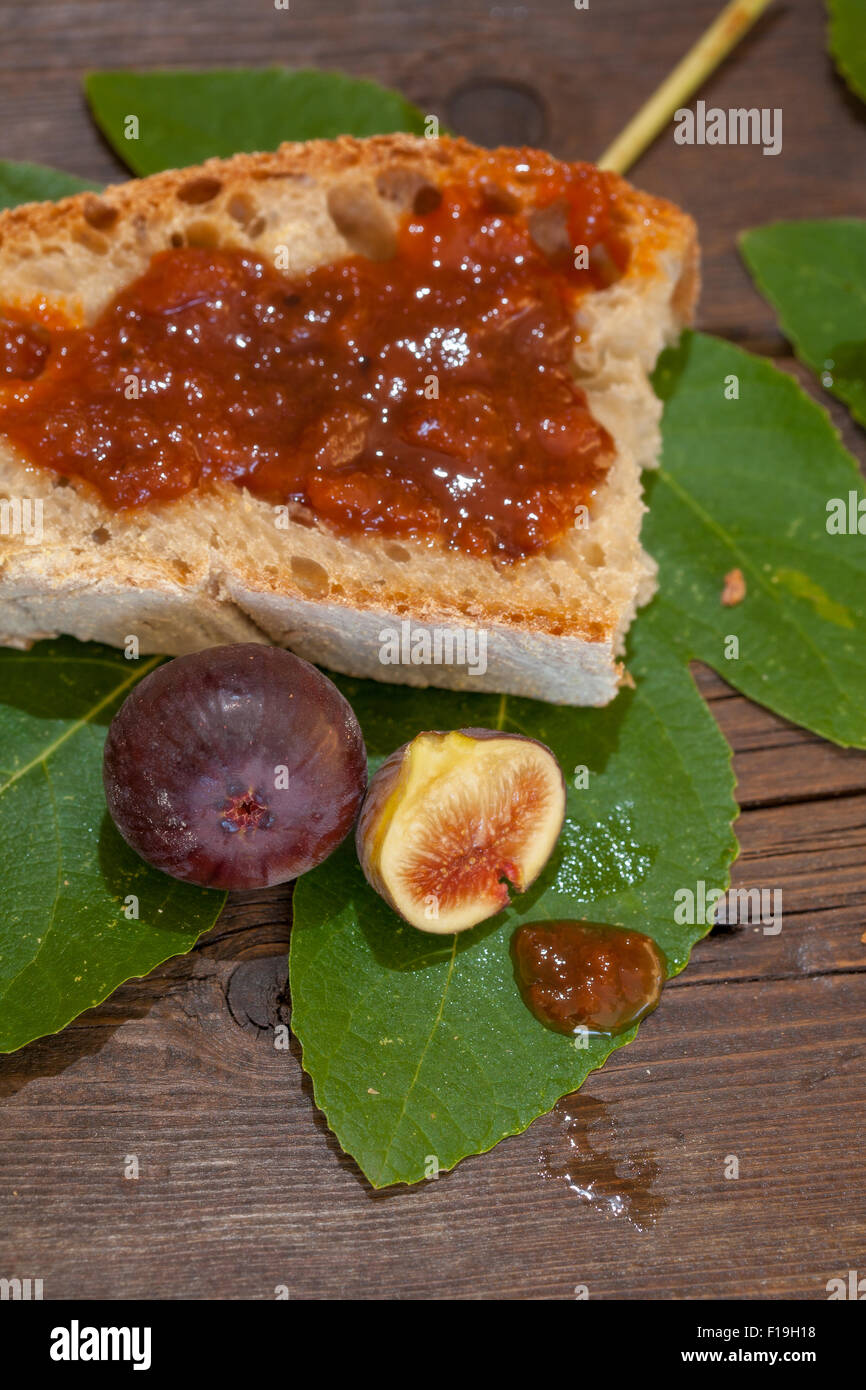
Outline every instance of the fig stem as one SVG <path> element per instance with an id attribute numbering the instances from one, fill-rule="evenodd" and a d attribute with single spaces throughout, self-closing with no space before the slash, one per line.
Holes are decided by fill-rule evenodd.
<path id="1" fill-rule="evenodd" d="M 660 133 L 677 110 L 688 101 L 697 89 L 736 45 L 769 5 L 772 0 L 731 0 L 669 75 L 599 158 L 597 167 L 621 174 L 626 172 Z"/>

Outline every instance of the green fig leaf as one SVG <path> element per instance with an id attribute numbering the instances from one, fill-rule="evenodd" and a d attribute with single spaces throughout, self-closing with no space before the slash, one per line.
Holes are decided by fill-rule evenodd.
<path id="1" fill-rule="evenodd" d="M 128 978 L 145 975 L 168 957 L 187 952 L 218 917 L 226 895 L 189 886 L 149 868 L 122 840 L 107 813 L 101 778 L 102 752 L 107 724 L 133 685 L 160 661 L 160 657 L 128 662 L 120 652 L 70 640 L 40 643 L 29 653 L 0 648 L 0 929 L 0 1051 L 13 1051 L 33 1039 L 62 1029 L 75 1015 L 100 1002 Z"/>
<path id="2" fill-rule="evenodd" d="M 55 169 L 37 164 L 0 160 L 0 210 L 31 202 L 54 200 L 84 191 L 97 189 L 99 185 Z"/>
<path id="3" fill-rule="evenodd" d="M 401 95 L 372 82 L 334 72 L 273 68 L 150 72 L 96 71 L 85 79 L 86 94 L 96 122 L 117 153 L 134 172 L 143 175 L 202 162 L 212 156 L 227 157 L 239 152 L 273 151 L 284 141 L 299 141 L 350 134 L 358 137 L 401 131 L 423 134 L 426 117 Z"/>
<path id="4" fill-rule="evenodd" d="M 829 22 L 829 48 L 837 67 L 852 91 L 866 102 L 866 8 L 861 0 L 828 0 Z"/>
<path id="5" fill-rule="evenodd" d="M 866 220 L 848 218 L 812 221 L 779 222 L 745 232 L 740 239 L 741 252 L 759 290 L 776 310 L 781 326 L 800 359 L 815 372 L 823 386 L 847 404 L 857 421 L 866 425 Z"/>
<path id="6" fill-rule="evenodd" d="M 654 381 L 665 403 L 662 467 L 647 477 L 650 509 L 644 523 L 644 542 L 660 563 L 659 594 L 631 631 L 629 666 L 637 684 L 604 709 L 570 709 L 510 698 L 381 688 L 371 683 L 340 681 L 361 720 L 373 764 L 421 729 L 487 725 L 533 736 L 553 748 L 569 783 L 567 821 L 556 853 L 539 881 L 495 919 L 455 938 L 429 937 L 401 922 L 365 882 L 351 846 L 297 884 L 290 958 L 293 1022 L 319 1105 L 338 1138 L 375 1186 L 418 1182 L 524 1129 L 635 1035 L 590 1039 L 586 1050 L 542 1027 L 521 1002 L 511 965 L 511 937 L 521 922 L 583 917 L 634 927 L 652 936 L 664 950 L 672 973 L 682 969 L 695 942 L 709 930 L 705 905 L 711 890 L 725 890 L 736 847 L 730 823 L 736 812 L 727 746 L 692 681 L 686 662 L 698 656 L 753 699 L 841 743 L 866 746 L 866 553 L 862 537 L 827 532 L 828 498 L 864 495 L 858 473 L 827 418 L 790 378 L 763 361 L 711 337 L 688 335 L 661 359 Z M 746 597 L 732 608 L 720 602 L 726 574 L 736 567 L 746 580 Z M 579 791 L 580 768 L 588 769 L 588 786 Z"/>

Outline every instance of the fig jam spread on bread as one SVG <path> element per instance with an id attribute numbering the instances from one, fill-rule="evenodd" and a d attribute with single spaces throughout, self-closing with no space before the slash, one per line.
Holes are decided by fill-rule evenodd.
<path id="1" fill-rule="evenodd" d="M 285 146 L 272 155 L 242 156 L 0 215 L 0 496 L 40 505 L 40 540 L 24 530 L 0 536 L 0 641 L 21 646 L 58 631 L 119 644 L 136 634 L 142 651 L 183 652 L 226 640 L 272 640 L 339 671 L 385 680 L 511 692 L 568 703 L 605 703 L 618 689 L 618 654 L 635 609 L 653 593 L 655 568 L 640 547 L 640 469 L 655 462 L 659 408 L 647 379 L 658 352 L 689 319 L 698 287 L 693 224 L 669 204 L 643 197 L 614 175 L 531 151 L 482 151 L 462 142 L 395 136 Z M 483 628 L 487 635 L 486 670 L 459 663 L 388 665 L 381 660 L 382 630 L 407 623 L 420 628 Z"/>
<path id="2" fill-rule="evenodd" d="M 50 332 L 36 324 L 9 324 L 0 369 L 22 381 L 0 404 L 0 430 L 34 462 L 93 485 L 109 508 L 121 509 L 179 497 L 215 477 L 277 503 L 297 502 L 344 533 L 362 530 L 402 537 L 429 537 L 452 548 L 513 559 L 541 550 L 574 526 L 577 507 L 588 505 L 611 457 L 611 438 L 592 417 L 572 371 L 573 309 L 582 292 L 616 278 L 629 253 L 611 227 L 609 177 L 587 165 L 557 166 L 525 154 L 518 169 L 490 155 L 457 183 L 427 191 L 399 221 L 394 254 L 384 261 L 356 255 L 293 276 L 239 250 L 180 247 L 157 252 L 144 274 L 125 287 L 92 325 Z M 516 179 L 533 204 L 528 214 L 507 184 Z M 134 392 L 117 389 L 128 378 Z"/>

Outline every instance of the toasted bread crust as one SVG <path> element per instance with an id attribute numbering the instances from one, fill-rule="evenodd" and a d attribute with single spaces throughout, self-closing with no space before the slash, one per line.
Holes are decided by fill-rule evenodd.
<path id="1" fill-rule="evenodd" d="M 615 178 L 614 213 L 632 249 L 627 271 L 614 286 L 585 296 L 576 315 L 575 367 L 594 413 L 616 441 L 616 454 L 589 528 L 504 572 L 490 560 L 447 552 L 416 541 L 364 536 L 346 542 L 303 516 L 276 531 L 272 507 L 237 488 L 219 487 L 131 514 L 112 513 L 90 492 L 33 467 L 0 440 L 0 496 L 40 498 L 45 504 L 45 538 L 37 548 L 22 536 L 0 537 L 0 641 L 21 646 L 55 631 L 120 643 L 135 633 L 143 650 L 181 651 L 256 634 L 352 674 L 411 683 L 511 691 L 569 703 L 603 703 L 616 692 L 616 656 L 636 606 L 652 593 L 654 568 L 640 547 L 640 468 L 655 462 L 659 407 L 646 378 L 659 352 L 691 318 L 698 289 L 695 225 L 669 202 L 642 194 Z M 241 247 L 265 258 L 285 244 L 298 271 L 354 253 L 389 255 L 397 221 L 424 185 L 451 181 L 485 154 L 466 141 L 393 136 L 318 141 L 167 172 L 47 204 L 28 204 L 0 214 L 0 303 L 27 306 L 40 298 L 59 305 L 78 322 L 90 322 L 164 247 L 183 243 Z M 457 668 L 382 667 L 377 632 L 406 618 L 415 624 L 486 627 L 490 635 L 488 671 L 475 678 Z"/>

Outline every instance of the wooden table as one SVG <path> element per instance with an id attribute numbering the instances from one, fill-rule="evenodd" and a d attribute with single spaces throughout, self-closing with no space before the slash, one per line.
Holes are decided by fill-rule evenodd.
<path id="1" fill-rule="evenodd" d="M 290 890 L 237 895 L 196 951 L 119 990 L 107 1004 L 1 1063 L 0 1274 L 43 1277 L 46 1296 L 269 1299 L 284 1284 L 292 1297 L 569 1298 L 584 1284 L 592 1298 L 826 1298 L 826 1280 L 866 1266 L 864 1119 L 866 1096 L 866 755 L 839 750 L 772 717 L 702 670 L 699 682 L 735 752 L 742 812 L 734 884 L 783 887 L 786 923 L 778 938 L 748 928 L 712 932 L 666 993 L 664 1006 L 567 1106 L 576 1121 L 570 1141 L 556 1115 L 421 1189 L 374 1194 L 326 1129 L 296 1055 L 273 1049 L 272 1026 L 290 1015 L 285 992 Z M 591 0 L 586 12 L 563 0 L 491 4 L 470 0 L 292 0 L 288 13 L 263 0 L 42 1 L 30 6 L 0 3 L 3 156 L 51 163 L 99 180 L 117 176 L 117 165 L 86 116 L 79 80 L 88 68 L 283 63 L 341 68 L 389 82 L 457 129 L 484 142 L 536 140 L 564 156 L 596 157 L 714 15 L 721 0 Z M 699 221 L 706 264 L 701 326 L 772 356 L 821 394 L 793 364 L 771 312 L 753 290 L 733 247 L 737 230 L 776 218 L 864 213 L 865 111 L 839 82 L 824 51 L 824 16 L 819 0 L 781 0 L 701 93 L 714 105 L 782 107 L 785 148 L 774 158 L 753 147 L 678 148 L 668 132 L 635 169 L 635 181 L 687 207 Z M 580 1177 L 598 1196 L 593 1206 L 541 1172 L 540 1152 L 561 1167 L 573 1142 L 581 1155 Z M 821 398 L 862 459 L 864 437 L 826 397 Z M 126 1155 L 139 1157 L 140 1179 L 124 1179 Z M 728 1155 L 739 1158 L 739 1179 L 723 1176 Z"/>

